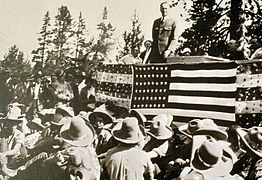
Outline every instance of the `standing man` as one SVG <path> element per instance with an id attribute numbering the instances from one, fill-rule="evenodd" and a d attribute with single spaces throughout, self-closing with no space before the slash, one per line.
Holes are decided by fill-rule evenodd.
<path id="1" fill-rule="evenodd" d="M 152 63 L 164 63 L 166 62 L 166 58 L 173 52 L 174 52 L 175 44 L 175 31 L 176 27 L 175 20 L 169 17 L 168 16 L 168 12 L 170 8 L 169 4 L 166 1 L 160 4 L 160 9 L 162 16 L 162 17 L 155 20 L 153 25 L 152 34 L 153 39 L 152 50 L 151 52 L 152 58 L 150 61 Z"/>

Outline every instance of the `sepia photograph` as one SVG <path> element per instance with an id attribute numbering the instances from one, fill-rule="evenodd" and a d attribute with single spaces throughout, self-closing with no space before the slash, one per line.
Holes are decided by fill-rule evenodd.
<path id="1" fill-rule="evenodd" d="M 0 0 L 0 41 L 0 180 L 193 180 L 255 180 L 262 179 L 262 9 L 262 0 L 88 0 Z"/>

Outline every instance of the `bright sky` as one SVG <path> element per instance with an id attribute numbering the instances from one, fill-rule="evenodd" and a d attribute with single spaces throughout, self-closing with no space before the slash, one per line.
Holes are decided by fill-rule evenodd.
<path id="1" fill-rule="evenodd" d="M 32 50 L 38 47 L 37 43 L 38 33 L 40 30 L 43 23 L 43 18 L 46 12 L 49 11 L 51 19 L 53 25 L 54 18 L 58 11 L 58 8 L 64 5 L 68 7 L 74 19 L 77 20 L 80 12 L 82 12 L 82 14 L 85 19 L 87 28 L 91 37 L 96 34 L 96 25 L 101 22 L 103 9 L 106 5 L 108 9 L 108 19 L 115 28 L 116 26 L 116 33 L 120 38 L 124 31 L 131 29 L 131 19 L 136 9 L 136 11 L 142 25 L 142 32 L 145 36 L 146 39 L 151 39 L 151 31 L 153 20 L 160 17 L 159 4 L 163 1 L 159 0 L 0 0 L 0 10 L 1 14 L 0 19 L 0 59 L 2 59 L 3 55 L 7 53 L 9 48 L 13 45 L 16 44 L 20 50 L 24 52 L 26 57 L 30 59 L 30 54 Z M 182 8 L 173 8 L 171 14 L 177 20 L 177 37 L 184 30 L 187 24 L 183 18 L 179 16 L 180 12 L 183 12 Z"/>

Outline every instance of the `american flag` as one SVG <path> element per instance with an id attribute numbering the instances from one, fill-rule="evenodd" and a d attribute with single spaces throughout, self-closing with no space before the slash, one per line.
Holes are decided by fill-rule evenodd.
<path id="1" fill-rule="evenodd" d="M 129 108 L 130 106 L 131 99 L 133 79 L 132 66 L 126 65 L 100 65 L 98 69 L 97 74 L 97 78 L 98 84 L 96 96 L 97 97 L 97 101 L 105 102 L 105 101 L 109 100 L 122 107 L 124 107 Z"/>
<path id="2" fill-rule="evenodd" d="M 236 81 L 236 71 L 237 65 L 233 62 L 210 62 L 208 63 L 180 64 L 169 64 L 131 65 L 127 66 L 119 65 L 108 65 L 98 71 L 99 77 L 100 87 L 98 92 L 101 99 L 114 99 L 121 98 L 122 102 L 121 104 L 128 108 L 137 110 L 145 115 L 155 115 L 163 113 L 173 115 L 175 121 L 180 121 L 187 122 L 194 118 L 211 118 L 215 120 L 235 122 L 235 103 Z M 128 74 L 128 81 L 116 81 L 121 77 Z M 122 93 L 120 97 L 118 97 L 117 91 L 121 91 Z M 124 84 L 124 92 L 120 84 Z M 124 98 L 128 100 L 126 103 L 123 103 Z M 119 69 L 122 69 L 120 73 Z"/>
<path id="3" fill-rule="evenodd" d="M 137 110 L 146 115 L 154 115 L 162 113 L 173 115 L 175 121 L 188 121 L 194 118 L 210 118 L 221 121 L 235 121 L 235 103 L 236 81 L 236 69 L 237 65 L 233 62 L 229 63 L 205 63 L 183 64 L 153 65 L 141 67 L 142 66 L 134 66 L 134 90 L 132 98 L 131 108 Z"/>
<path id="4" fill-rule="evenodd" d="M 246 127 L 250 127 L 261 124 L 262 114 L 261 89 L 262 85 L 262 64 L 261 60 L 256 60 L 258 61 L 241 61 L 239 67 L 239 72 L 237 75 L 237 80 L 236 78 L 237 85 L 236 108 L 236 120 L 241 126 Z"/>

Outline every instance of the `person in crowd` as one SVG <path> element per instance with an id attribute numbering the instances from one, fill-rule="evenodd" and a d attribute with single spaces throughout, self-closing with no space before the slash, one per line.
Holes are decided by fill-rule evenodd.
<path id="1" fill-rule="evenodd" d="M 179 178 L 182 180 L 191 179 L 225 179 L 229 180 L 234 179 L 240 179 L 231 175 L 230 172 L 232 170 L 234 161 L 231 153 L 226 150 L 228 150 L 225 144 L 219 142 L 219 141 L 208 135 L 194 135 L 193 140 L 192 154 L 191 158 L 190 167 L 184 168 Z"/>
<path id="2" fill-rule="evenodd" d="M 150 40 L 146 40 L 144 43 L 145 50 L 144 51 L 140 53 L 139 57 L 143 60 L 142 64 L 148 64 L 150 62 L 150 58 L 152 57 L 150 57 L 152 45 L 152 41 Z"/>
<path id="3" fill-rule="evenodd" d="M 109 148 L 109 144 L 108 143 L 110 139 L 112 136 L 110 130 L 111 132 L 111 128 L 113 121 L 113 117 L 108 114 L 104 112 L 99 111 L 95 111 L 90 114 L 89 114 L 88 118 L 90 122 L 94 128 L 97 136 L 96 140 L 94 141 L 94 145 L 96 149 L 97 154 L 105 153 Z"/>
<path id="4" fill-rule="evenodd" d="M 50 121 L 50 125 L 45 127 L 42 131 L 41 135 L 42 137 L 35 145 L 33 148 L 28 150 L 28 153 L 33 156 L 38 154 L 42 152 L 45 152 L 49 154 L 57 151 L 61 146 L 61 140 L 60 135 L 59 133 L 61 128 L 64 124 L 68 123 L 68 119 L 74 116 L 74 113 L 72 108 L 70 107 L 64 106 L 60 106 L 56 108 L 55 113 L 51 117 Z"/>
<path id="5" fill-rule="evenodd" d="M 148 135 L 145 141 L 145 145 L 143 149 L 144 150 L 146 151 L 151 160 L 159 169 L 159 171 L 164 172 L 166 167 L 166 157 L 168 149 L 170 145 L 169 139 L 170 140 L 174 133 L 170 125 L 173 119 L 173 117 L 165 114 L 161 114 L 156 116 L 152 119 L 152 123 L 148 132 L 147 133 Z M 158 176 L 163 176 L 162 172 L 161 174 L 158 174 Z M 159 173 L 161 172 L 157 172 L 155 173 Z"/>
<path id="6" fill-rule="evenodd" d="M 29 128 L 31 132 L 28 134 L 26 134 L 25 139 L 25 144 L 26 148 L 31 149 L 32 149 L 39 140 L 42 139 L 42 132 L 45 128 L 46 127 L 42 124 L 42 120 L 39 118 L 37 117 L 27 123 L 27 125 Z"/>
<path id="7" fill-rule="evenodd" d="M 24 104 L 25 108 L 25 113 L 29 109 L 31 104 L 33 101 L 33 93 L 31 88 L 30 87 L 30 82 L 28 81 L 29 75 L 28 73 L 22 73 L 20 76 L 20 80 L 17 85 L 14 92 L 14 97 L 13 102 L 17 102 L 21 104 Z"/>
<path id="8" fill-rule="evenodd" d="M 85 82 L 86 86 L 81 89 L 79 97 L 79 112 L 82 111 L 87 111 L 85 112 L 93 111 L 95 108 L 96 99 L 95 96 L 96 84 L 97 84 L 96 80 L 89 76 L 87 76 L 85 80 Z"/>
<path id="9" fill-rule="evenodd" d="M 256 39 L 252 40 L 254 41 L 252 48 L 254 49 L 254 51 L 250 58 L 250 60 L 257 59 L 262 59 L 262 44 L 260 39 L 260 41 Z"/>
<path id="10" fill-rule="evenodd" d="M 84 121 L 84 119 L 79 116 L 76 116 L 71 118 L 69 123 L 62 126 L 60 133 L 64 143 L 62 150 L 58 151 L 56 154 L 45 160 L 44 159 L 43 165 L 46 176 L 46 179 L 53 179 L 57 180 L 61 179 L 87 179 L 100 180 L 100 167 L 97 156 L 93 147 L 91 146 L 94 140 L 95 132 L 91 124 Z"/>
<path id="11" fill-rule="evenodd" d="M 0 162 L 2 166 L 3 169 L 0 169 L 8 176 L 13 176 L 9 174 L 9 168 L 13 168 L 12 169 L 16 168 L 16 163 L 21 157 L 25 157 L 26 155 L 25 151 L 24 150 L 25 134 L 21 131 L 18 129 L 19 123 L 20 124 L 24 121 L 21 119 L 24 115 L 23 116 L 21 112 L 22 112 L 20 108 L 16 106 L 10 108 L 9 111 L 6 116 L 1 119 L 0 118 L 1 128 L 1 137 L 0 135 L 1 143 Z"/>
<path id="12" fill-rule="evenodd" d="M 122 57 L 119 61 L 120 64 L 142 64 L 142 60 L 139 56 L 140 50 L 138 46 L 134 47 L 132 50 L 131 48 L 131 53 L 128 54 Z"/>
<path id="13" fill-rule="evenodd" d="M 53 84 L 54 94 L 53 92 L 54 98 L 55 107 L 56 106 L 63 104 L 69 104 L 71 100 L 72 100 L 74 96 L 73 95 L 73 91 L 71 86 L 69 82 L 66 81 L 66 75 L 64 71 L 60 69 L 59 69 L 55 71 L 56 80 Z"/>
<path id="14" fill-rule="evenodd" d="M 240 44 L 237 40 L 233 39 L 231 39 L 228 43 L 228 54 L 226 56 L 227 59 L 234 60 L 242 60 L 246 59 L 244 55 L 244 53 L 242 49 L 238 49 L 240 48 Z"/>
<path id="15" fill-rule="evenodd" d="M 187 47 L 183 49 L 180 53 L 181 56 L 191 56 L 191 49 Z"/>
<path id="16" fill-rule="evenodd" d="M 152 38 L 153 40 L 151 53 L 150 58 L 150 63 L 164 63 L 166 62 L 166 58 L 170 56 L 174 51 L 175 47 L 175 33 L 176 25 L 175 20 L 169 17 L 168 14 L 170 7 L 167 1 L 164 2 L 160 4 L 160 9 L 162 16 L 162 17 L 155 20 L 153 24 L 152 33 Z"/>
<path id="17" fill-rule="evenodd" d="M 154 166 L 151 161 L 147 153 L 140 148 L 139 147 L 139 143 L 144 140 L 146 134 L 144 128 L 138 124 L 138 120 L 133 117 L 126 117 L 123 121 L 121 126 L 117 126 L 112 130 L 112 134 L 115 139 L 119 141 L 119 145 L 116 147 L 108 151 L 105 158 L 104 166 L 110 180 L 119 180 L 148 179 L 154 179 Z"/>
<path id="18" fill-rule="evenodd" d="M 248 129 L 247 129 L 239 127 L 240 128 L 235 128 L 237 133 L 240 138 L 240 142 L 241 146 L 240 146 L 244 153 L 242 155 L 235 164 L 232 173 L 237 174 L 242 177 L 246 179 L 259 179 L 262 177 L 261 170 L 261 161 L 262 155 L 261 151 L 262 143 L 262 127 L 254 126 Z"/>

